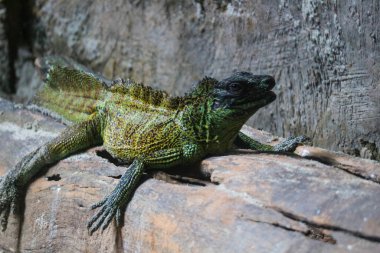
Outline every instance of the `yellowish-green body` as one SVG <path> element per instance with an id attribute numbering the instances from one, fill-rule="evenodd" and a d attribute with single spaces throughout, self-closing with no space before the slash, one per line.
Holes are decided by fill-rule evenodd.
<path id="1" fill-rule="evenodd" d="M 17 210 L 19 196 L 23 194 L 32 177 L 45 167 L 71 154 L 92 146 L 101 145 L 115 158 L 130 165 L 114 190 L 103 200 L 91 208 L 100 208 L 87 225 L 91 234 L 102 226 L 104 230 L 115 216 L 117 225 L 120 225 L 121 216 L 141 178 L 145 169 L 161 169 L 181 165 L 186 165 L 197 162 L 208 155 L 216 155 L 224 153 L 230 149 L 234 143 L 239 146 L 258 150 L 273 150 L 272 146 L 264 145 L 250 138 L 239 131 L 248 118 L 259 109 L 275 99 L 274 93 L 270 91 L 276 83 L 271 76 L 256 76 L 246 72 L 239 72 L 221 81 L 205 77 L 188 95 L 181 97 L 171 97 L 165 92 L 156 90 L 140 84 L 118 80 L 112 82 L 69 59 L 58 57 L 45 57 L 36 62 L 46 84 L 38 94 L 36 100 L 37 104 L 48 109 L 50 113 L 61 116 L 65 121 L 74 123 L 57 137 L 26 156 L 0 181 L 0 215 L 2 227 L 6 228 L 8 217 L 11 210 Z M 290 151 L 303 138 L 291 140 L 278 148 L 279 151 Z"/>
<path id="2" fill-rule="evenodd" d="M 185 132 L 181 130 L 178 117 L 182 114 L 182 111 L 170 109 L 163 109 L 154 107 L 150 107 L 143 103 L 131 105 L 127 103 L 120 104 L 114 101 L 113 96 L 106 100 L 102 114 L 104 115 L 102 124 L 103 146 L 111 155 L 123 161 L 130 162 L 135 158 L 139 156 L 144 156 L 147 160 L 147 165 L 160 163 L 149 158 L 156 152 L 163 149 L 178 149 L 182 148 L 182 143 L 187 142 Z M 165 160 L 165 165 L 168 164 L 169 160 Z"/>

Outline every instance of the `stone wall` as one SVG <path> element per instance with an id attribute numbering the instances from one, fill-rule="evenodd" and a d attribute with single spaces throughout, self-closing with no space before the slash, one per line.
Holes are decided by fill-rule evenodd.
<path id="1" fill-rule="evenodd" d="M 261 128 L 281 136 L 305 134 L 312 137 L 314 145 L 380 160 L 378 149 L 380 145 L 380 100 L 379 55 L 380 3 L 376 0 L 325 1 L 321 0 L 295 1 L 284 0 L 252 1 L 132 1 L 116 0 L 112 1 L 92 0 L 71 1 L 57 0 L 36 0 L 31 8 L 33 19 L 31 42 L 28 48 L 23 47 L 19 55 L 29 55 L 33 57 L 19 57 L 16 66 L 19 87 L 36 87 L 36 77 L 31 68 L 32 58 L 50 53 L 67 55 L 111 78 L 120 77 L 130 77 L 146 84 L 164 89 L 175 95 L 181 95 L 206 74 L 221 79 L 237 69 L 274 75 L 278 83 L 275 90 L 279 97 L 274 103 L 258 112 L 248 123 L 254 127 Z M 18 93 L 19 97 L 30 98 L 31 94 L 25 91 Z"/>

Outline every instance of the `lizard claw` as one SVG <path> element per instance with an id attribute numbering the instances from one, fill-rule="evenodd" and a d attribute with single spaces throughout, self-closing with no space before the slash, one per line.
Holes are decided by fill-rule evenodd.
<path id="1" fill-rule="evenodd" d="M 3 178 L 0 182 L 0 223 L 2 231 L 6 230 L 10 213 L 17 214 L 18 212 L 18 201 L 20 201 L 20 190 L 17 186 L 15 182 L 10 178 Z"/>
<path id="2" fill-rule="evenodd" d="M 97 229 L 101 228 L 103 232 L 109 225 L 111 222 L 113 217 L 117 218 L 116 219 L 117 226 L 121 225 L 120 224 L 121 209 L 114 195 L 115 194 L 111 194 L 103 200 L 91 206 L 91 210 L 92 209 L 100 208 L 94 216 L 88 221 L 87 226 L 90 235 L 92 235 Z"/>
<path id="3" fill-rule="evenodd" d="M 301 136 L 294 137 L 290 137 L 288 138 L 284 141 L 274 146 L 274 151 L 287 152 L 293 152 L 297 147 L 299 145 L 308 141 L 311 139 L 305 136 L 301 135 Z"/>
<path id="4" fill-rule="evenodd" d="M 97 212 L 89 221 L 87 225 L 88 230 L 90 235 L 101 227 L 103 232 L 109 225 L 115 216 L 116 221 L 116 225 L 119 226 L 122 224 L 122 212 L 127 205 L 132 195 L 133 191 L 141 176 L 143 171 L 143 163 L 139 160 L 135 159 L 129 168 L 121 178 L 118 184 L 114 190 L 104 199 L 96 204 L 92 205 L 91 209 L 101 208 Z"/>
<path id="5" fill-rule="evenodd" d="M 103 199 L 103 200 L 96 203 L 91 206 L 90 209 L 93 210 L 103 205 L 104 205 L 104 204 L 107 200 L 107 198 Z"/>

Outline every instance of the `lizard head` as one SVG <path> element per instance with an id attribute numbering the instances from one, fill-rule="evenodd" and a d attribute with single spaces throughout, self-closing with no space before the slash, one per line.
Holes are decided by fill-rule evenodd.
<path id="1" fill-rule="evenodd" d="M 184 126 L 195 134 L 197 140 L 205 141 L 210 149 L 217 153 L 223 152 L 229 148 L 244 123 L 260 108 L 274 101 L 276 96 L 271 90 L 275 85 L 275 81 L 273 77 L 266 75 L 254 75 L 248 72 L 237 72 L 231 76 L 220 81 L 212 78 L 206 77 L 195 86 L 193 90 L 186 97 L 187 104 L 181 117 Z"/>
<path id="2" fill-rule="evenodd" d="M 237 114 L 250 116 L 260 108 L 274 101 L 276 97 L 275 93 L 270 90 L 275 86 L 275 81 L 273 77 L 266 75 L 254 75 L 248 72 L 237 72 L 231 76 L 216 83 L 213 90 L 213 97 L 214 101 L 212 106 L 213 110 L 229 110 L 236 111 Z"/>

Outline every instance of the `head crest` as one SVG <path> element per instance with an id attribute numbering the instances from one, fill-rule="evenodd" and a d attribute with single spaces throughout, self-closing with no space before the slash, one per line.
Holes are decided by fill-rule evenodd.
<path id="1" fill-rule="evenodd" d="M 189 93 L 186 95 L 192 97 L 205 96 L 210 94 L 213 90 L 215 86 L 218 82 L 216 79 L 209 77 L 206 76 L 194 86 L 193 87 Z"/>

